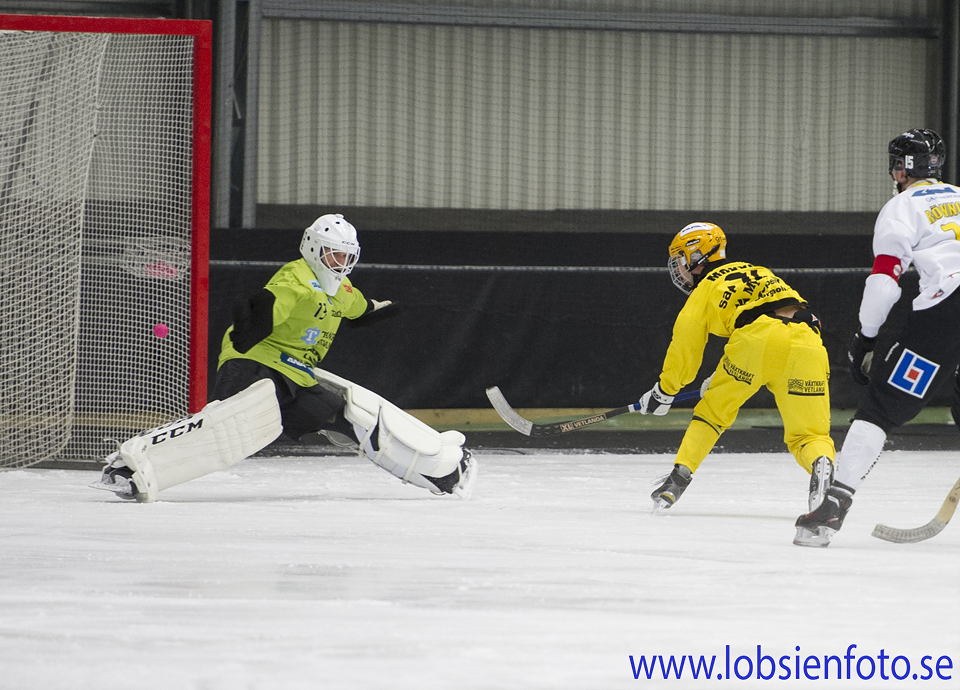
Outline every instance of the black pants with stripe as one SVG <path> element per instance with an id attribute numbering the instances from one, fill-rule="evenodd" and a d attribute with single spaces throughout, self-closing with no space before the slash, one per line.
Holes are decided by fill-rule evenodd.
<path id="1" fill-rule="evenodd" d="M 945 384 L 954 382 L 960 359 L 960 288 L 948 298 L 931 308 L 918 311 L 912 311 L 892 347 L 884 352 L 874 352 L 870 381 L 865 394 L 859 404 L 854 418 L 875 424 L 887 433 L 916 417 Z"/>

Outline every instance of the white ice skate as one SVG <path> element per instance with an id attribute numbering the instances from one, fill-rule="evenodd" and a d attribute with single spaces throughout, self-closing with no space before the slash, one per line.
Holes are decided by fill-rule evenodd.
<path id="1" fill-rule="evenodd" d="M 107 463 L 97 481 L 89 485 L 92 488 L 110 491 L 116 494 L 119 498 L 127 500 L 135 500 L 138 492 L 137 488 L 133 480 L 133 472 L 124 461 L 119 449 L 105 458 Z"/>
<path id="2" fill-rule="evenodd" d="M 452 490 L 452 494 L 462 499 L 466 499 L 470 497 L 475 483 L 478 472 L 478 463 L 469 450 L 464 448 L 464 457 L 461 462 L 460 468 L 461 472 L 460 479 L 456 486 Z"/>

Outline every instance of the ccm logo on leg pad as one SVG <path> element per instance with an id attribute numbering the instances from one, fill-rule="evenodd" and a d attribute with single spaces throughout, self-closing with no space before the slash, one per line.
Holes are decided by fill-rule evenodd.
<path id="1" fill-rule="evenodd" d="M 203 427 L 203 417 L 195 421 L 189 420 L 179 420 L 158 429 L 159 433 L 155 433 L 151 438 L 151 445 L 155 445 L 163 442 L 170 438 L 175 438 L 192 431 Z"/>
<path id="2" fill-rule="evenodd" d="M 918 398 L 923 398 L 941 365 L 924 358 L 908 349 L 904 349 L 892 373 L 887 382 L 894 387 Z"/>

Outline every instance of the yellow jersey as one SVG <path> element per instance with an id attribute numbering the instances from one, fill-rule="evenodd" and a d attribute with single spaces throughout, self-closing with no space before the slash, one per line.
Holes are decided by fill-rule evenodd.
<path id="1" fill-rule="evenodd" d="M 725 261 L 706 273 L 689 296 L 674 324 L 672 339 L 665 358 L 659 386 L 665 393 L 674 395 L 695 379 L 702 362 L 703 351 L 710 334 L 727 338 L 739 327 L 759 313 L 772 311 L 782 306 L 807 304 L 800 295 L 769 269 L 746 262 Z"/>

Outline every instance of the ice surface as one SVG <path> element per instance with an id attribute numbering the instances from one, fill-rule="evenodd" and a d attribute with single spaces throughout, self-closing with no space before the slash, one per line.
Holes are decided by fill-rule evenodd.
<path id="1" fill-rule="evenodd" d="M 649 515 L 651 482 L 671 469 L 672 455 L 477 453 L 481 469 L 472 499 L 439 498 L 399 482 L 363 459 L 351 457 L 249 459 L 231 469 L 163 492 L 157 504 L 128 503 L 87 487 L 97 474 L 89 471 L 28 469 L 0 473 L 0 689 L 236 690 L 241 689 L 591 689 L 704 687 L 716 680 L 634 680 L 629 655 L 717 655 L 720 672 L 726 645 L 737 655 L 802 655 L 842 655 L 852 643 L 860 654 L 906 655 L 916 665 L 924 654 L 960 662 L 960 525 L 952 524 L 933 540 L 901 546 L 870 537 L 875 522 L 912 528 L 930 521 L 959 474 L 960 457 L 950 452 L 888 452 L 858 493 L 846 523 L 828 550 L 793 547 L 793 521 L 805 508 L 807 476 L 787 454 L 716 454 L 707 459 L 681 501 L 664 516 Z M 733 687 L 878 687 L 862 681 L 732 681 Z M 950 681 L 887 682 L 895 687 L 960 687 L 960 670 L 952 669 Z"/>

